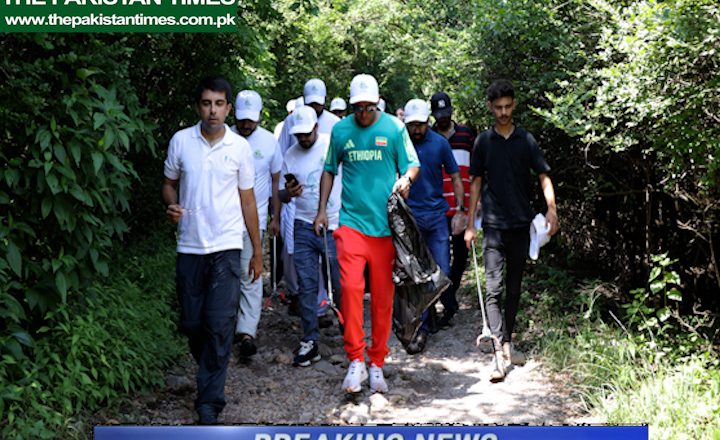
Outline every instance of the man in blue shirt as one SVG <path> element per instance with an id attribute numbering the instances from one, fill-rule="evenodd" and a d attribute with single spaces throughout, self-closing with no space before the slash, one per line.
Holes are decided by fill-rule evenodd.
<path id="1" fill-rule="evenodd" d="M 463 200 L 464 191 L 458 167 L 449 143 L 444 137 L 429 129 L 428 121 L 430 113 L 429 105 L 421 99 L 411 99 L 404 108 L 406 127 L 413 143 L 421 164 L 421 173 L 411 188 L 407 202 L 412 211 L 421 234 L 431 254 L 442 271 L 450 275 L 450 249 L 448 224 L 444 215 L 450 207 L 443 194 L 443 170 L 451 177 L 456 200 Z M 427 311 L 423 316 L 423 324 L 415 339 L 406 349 L 409 354 L 419 353 L 424 350 L 430 328 Z M 459 209 L 456 215 L 464 215 L 463 211 Z"/>

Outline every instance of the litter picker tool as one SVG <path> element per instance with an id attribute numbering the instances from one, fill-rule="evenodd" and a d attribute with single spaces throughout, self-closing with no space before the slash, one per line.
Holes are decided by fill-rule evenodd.
<path id="1" fill-rule="evenodd" d="M 472 249 L 478 297 L 481 308 L 482 322 L 482 329 L 481 333 L 476 340 L 476 345 L 479 346 L 485 340 L 489 340 L 492 344 L 495 351 L 501 346 L 497 337 L 493 335 L 487 323 L 487 319 L 483 296 L 480 282 L 475 242 L 473 240 L 472 245 Z M 496 362 L 499 362 L 497 366 L 500 371 L 504 371 L 504 365 L 501 365 L 502 357 L 496 356 Z"/>
<path id="2" fill-rule="evenodd" d="M 327 228 L 322 227 L 323 235 L 326 269 L 328 305 L 336 316 L 340 325 L 341 333 L 344 325 L 344 318 L 341 312 L 335 304 L 334 301 L 334 293 L 332 288 L 331 277 L 331 273 L 329 257 L 329 251 L 327 237 Z"/>
<path id="3" fill-rule="evenodd" d="M 273 234 L 271 239 L 272 245 L 272 269 L 271 276 L 272 290 L 270 296 L 267 297 L 263 305 L 263 310 L 267 310 L 270 308 L 272 300 L 279 297 L 282 302 L 286 302 L 285 294 L 278 291 L 277 284 L 277 260 L 278 256 L 277 251 L 277 237 Z"/>

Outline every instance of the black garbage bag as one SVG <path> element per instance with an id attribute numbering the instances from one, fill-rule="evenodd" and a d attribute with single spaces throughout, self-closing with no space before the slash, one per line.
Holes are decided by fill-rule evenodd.
<path id="1" fill-rule="evenodd" d="M 391 230 L 393 244 L 396 251 L 396 258 L 393 273 L 393 280 L 395 284 L 395 291 L 393 313 L 393 331 L 405 348 L 411 342 L 420 328 L 422 315 L 431 305 L 435 303 L 446 289 L 450 287 L 451 281 L 435 262 L 423 240 L 408 206 L 399 194 L 393 192 L 388 201 L 387 208 L 389 225 Z"/>

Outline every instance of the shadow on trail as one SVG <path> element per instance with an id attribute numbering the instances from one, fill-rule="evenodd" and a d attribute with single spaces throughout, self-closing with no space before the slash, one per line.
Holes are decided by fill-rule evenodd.
<path id="1" fill-rule="evenodd" d="M 570 398 L 566 385 L 556 384 L 538 361 L 531 358 L 525 366 L 513 368 L 503 383 L 491 384 L 488 379 L 493 355 L 480 351 L 475 345 L 479 324 L 479 311 L 464 303 L 455 320 L 455 325 L 430 337 L 425 352 L 412 356 L 407 354 L 393 335 L 389 343 L 390 351 L 384 369 L 390 391 L 384 395 L 371 393 L 366 382 L 361 393 L 349 397 L 340 389 L 347 367 L 342 337 L 336 327 L 321 329 L 320 350 L 322 360 L 305 368 L 292 366 L 292 356 L 301 335 L 299 318 L 288 316 L 284 308 L 263 312 L 258 332 L 258 352 L 250 361 L 240 362 L 234 355 L 227 373 L 226 391 L 227 406 L 219 418 L 222 424 L 342 424 L 389 423 L 458 423 L 469 424 L 492 423 L 570 423 L 579 415 L 577 398 Z M 192 424 L 196 422 L 193 407 L 195 368 L 189 356 L 169 374 L 165 389 L 104 410 L 98 417 L 98 423 L 169 424 Z M 370 333 L 368 316 L 366 316 L 366 337 Z M 365 302 L 366 315 L 370 305 Z"/>

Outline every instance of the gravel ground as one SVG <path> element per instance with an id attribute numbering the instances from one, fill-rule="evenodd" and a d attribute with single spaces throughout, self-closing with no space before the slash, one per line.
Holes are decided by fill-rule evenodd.
<path id="1" fill-rule="evenodd" d="M 241 362 L 235 355 L 231 361 L 226 384 L 227 406 L 219 418 L 222 424 L 312 424 L 433 423 L 489 424 L 500 423 L 558 424 L 585 422 L 579 398 L 562 378 L 552 375 L 540 359 L 530 356 L 526 365 L 514 368 L 503 383 L 491 384 L 488 379 L 492 366 L 493 356 L 474 346 L 480 324 L 480 314 L 469 295 L 461 298 L 461 309 L 454 319 L 455 325 L 430 337 L 425 353 L 408 356 L 393 335 L 389 343 L 390 351 L 384 369 L 390 389 L 386 394 L 371 394 L 366 386 L 361 394 L 350 396 L 341 391 L 341 385 L 348 363 L 344 353 L 341 335 L 336 327 L 321 330 L 320 352 L 323 360 L 305 368 L 292 366 L 292 356 L 301 335 L 299 318 L 289 316 L 281 303 L 263 312 L 257 339 L 259 351 L 249 362 Z M 166 387 L 151 394 L 143 395 L 107 408 L 95 415 L 95 424 L 185 425 L 196 423 L 196 416 L 193 409 L 195 368 L 189 353 L 166 377 Z M 366 335 L 370 331 L 366 318 Z M 366 315 L 370 304 L 365 301 Z"/>

